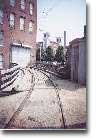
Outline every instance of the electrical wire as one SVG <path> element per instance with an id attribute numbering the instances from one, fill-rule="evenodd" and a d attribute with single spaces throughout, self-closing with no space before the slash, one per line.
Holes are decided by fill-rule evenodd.
<path id="1" fill-rule="evenodd" d="M 46 8 L 43 8 L 45 9 L 41 12 L 46 16 L 48 16 L 48 15 L 54 8 L 58 6 L 59 3 L 58 0 L 56 2 L 56 3 L 53 4 L 53 6 L 46 10 Z"/>
<path id="2" fill-rule="evenodd" d="M 57 1 L 53 4 L 54 5 L 47 9 L 45 7 L 42 12 L 40 13 L 42 13 L 42 17 L 41 17 L 37 20 L 41 20 L 41 19 L 45 21 L 40 21 L 43 22 L 47 22 L 45 20 L 47 20 L 49 14 L 54 8 L 58 6 L 59 2 L 58 4 L 58 0 L 55 0 Z M 40 28 L 38 30 L 41 32 L 45 31 L 44 30 Z M 42 24 L 42 26 L 43 26 L 43 25 Z"/>
<path id="3" fill-rule="evenodd" d="M 62 3 L 58 2 L 58 0 L 56 0 L 56 2 L 50 8 L 43 8 L 43 11 L 41 11 L 42 17 L 40 17 L 38 20 L 40 21 L 40 20 L 42 20 L 41 22 L 44 22 L 44 25 L 39 25 L 42 26 L 40 28 L 38 28 L 38 31 L 40 31 L 40 32 L 45 32 L 45 30 L 43 28 L 44 25 L 44 26 L 50 12 L 52 12 L 52 10 L 54 10 L 55 7 L 57 7 L 58 5 Z M 54 0 L 53 0 L 54 1 Z M 43 21 L 44 20 L 44 21 Z M 43 24 L 43 23 L 42 23 Z M 42 27 L 42 28 L 41 28 Z M 61 37 L 62 38 L 62 37 Z"/>

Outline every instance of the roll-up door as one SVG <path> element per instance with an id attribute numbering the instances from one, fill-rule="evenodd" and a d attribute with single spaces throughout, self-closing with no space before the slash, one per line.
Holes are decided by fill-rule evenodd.
<path id="1" fill-rule="evenodd" d="M 16 63 L 20 65 L 21 66 L 27 66 L 30 62 L 30 53 L 31 49 L 29 48 L 15 47 L 16 46 L 12 47 L 11 52 L 12 50 L 11 55 L 11 59 L 12 63 Z"/>

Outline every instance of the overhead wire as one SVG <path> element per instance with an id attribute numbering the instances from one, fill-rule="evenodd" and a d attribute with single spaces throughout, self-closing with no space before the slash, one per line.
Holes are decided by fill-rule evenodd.
<path id="1" fill-rule="evenodd" d="M 56 0 L 56 1 L 51 7 L 47 8 L 44 7 L 42 11 L 41 10 L 42 17 L 39 18 L 39 22 L 41 20 L 42 25 L 41 23 L 40 26 L 38 29 L 38 31 L 42 32 L 46 32 L 45 28 L 44 30 L 45 24 L 45 23 L 48 18 L 49 13 L 53 11 L 55 7 L 56 7 L 60 4 L 62 3 L 58 2 L 58 0 Z M 56 35 L 55 38 L 57 38 Z M 63 38 L 62 36 L 61 38 Z M 54 1 L 55 0 L 53 0 L 53 1 Z M 43 22 L 44 22 L 44 23 L 43 24 Z"/>
<path id="2" fill-rule="evenodd" d="M 39 18 L 40 21 L 41 19 L 44 20 L 45 20 L 45 23 L 47 19 L 49 14 L 54 8 L 58 6 L 59 2 L 58 4 L 58 0 L 55 0 L 57 1 L 53 4 L 54 5 L 47 9 L 45 7 L 42 12 L 42 17 Z M 39 31 L 44 31 L 44 30 L 39 28 Z M 42 22 L 43 21 L 41 21 L 41 22 Z M 43 25 L 42 24 L 42 26 L 43 26 Z"/>

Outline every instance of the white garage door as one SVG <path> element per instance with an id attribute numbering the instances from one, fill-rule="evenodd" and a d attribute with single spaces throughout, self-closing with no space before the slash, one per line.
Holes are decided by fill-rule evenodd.
<path id="1" fill-rule="evenodd" d="M 12 59 L 12 63 L 16 63 L 20 65 L 21 66 L 27 66 L 30 61 L 30 50 L 32 49 L 27 48 L 13 47 L 12 48 L 12 57 L 11 55 Z"/>

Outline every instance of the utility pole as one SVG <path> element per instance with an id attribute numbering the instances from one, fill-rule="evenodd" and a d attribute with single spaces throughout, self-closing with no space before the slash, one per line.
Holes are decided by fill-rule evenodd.
<path id="1" fill-rule="evenodd" d="M 40 63 L 41 61 L 41 45 L 40 47 Z"/>
<path id="2" fill-rule="evenodd" d="M 12 63 L 12 46 L 14 38 L 13 35 L 13 26 L 10 26 L 9 29 L 9 36 L 10 40 L 9 45 L 10 45 L 9 50 L 10 54 L 9 52 L 9 63 Z"/>
<path id="3" fill-rule="evenodd" d="M 39 46 L 40 52 L 40 60 L 41 62 L 42 55 L 43 43 L 44 42 L 40 42 Z"/>
<path id="4" fill-rule="evenodd" d="M 66 31 L 64 31 L 64 50 L 66 47 Z"/>

